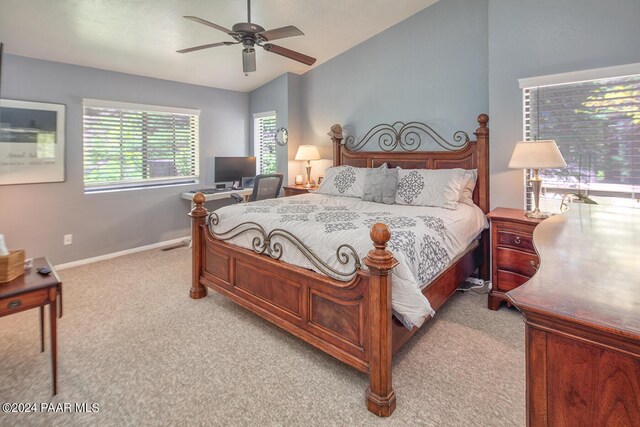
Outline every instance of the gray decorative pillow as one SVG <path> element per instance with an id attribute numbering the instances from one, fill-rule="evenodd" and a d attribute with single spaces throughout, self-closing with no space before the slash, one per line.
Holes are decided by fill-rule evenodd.
<path id="1" fill-rule="evenodd" d="M 398 173 L 397 169 L 387 169 L 385 166 L 373 169 L 368 169 L 364 187 L 364 192 L 362 200 L 367 201 L 372 201 L 377 203 L 394 204 L 396 196 L 396 190 L 398 178 Z"/>
<path id="2" fill-rule="evenodd" d="M 473 192 L 475 188 L 477 179 L 477 168 L 472 170 L 465 170 L 464 184 L 463 189 L 460 196 L 459 202 L 472 206 L 474 205 L 473 198 Z"/>

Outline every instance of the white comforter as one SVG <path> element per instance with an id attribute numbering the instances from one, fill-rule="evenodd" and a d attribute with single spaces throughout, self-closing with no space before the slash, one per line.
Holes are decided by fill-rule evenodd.
<path id="1" fill-rule="evenodd" d="M 297 237 L 323 260 L 336 270 L 348 272 L 353 266 L 353 262 L 347 267 L 338 262 L 335 249 L 346 243 L 354 247 L 362 260 L 372 248 L 372 242 L 369 236 L 370 227 L 377 222 L 385 223 L 391 229 L 391 239 L 388 246 L 399 262 L 392 275 L 392 305 L 394 312 L 406 326 L 421 326 L 426 318 L 435 313 L 421 291 L 421 287 L 427 284 L 470 244 L 487 225 L 486 217 L 478 207 L 460 204 L 456 210 L 448 210 L 440 208 L 382 204 L 363 201 L 357 198 L 330 196 L 318 194 L 306 194 L 297 196 L 267 200 L 224 207 L 215 211 L 220 222 L 211 229 L 217 233 L 224 232 L 241 223 L 251 221 L 259 224 L 268 232 L 274 229 L 284 229 Z M 283 247 L 281 261 L 320 272 L 301 252 L 285 239 L 274 236 L 274 242 L 280 242 Z M 252 248 L 252 240 L 258 234 L 251 231 L 233 238 L 227 242 L 246 248 Z"/>

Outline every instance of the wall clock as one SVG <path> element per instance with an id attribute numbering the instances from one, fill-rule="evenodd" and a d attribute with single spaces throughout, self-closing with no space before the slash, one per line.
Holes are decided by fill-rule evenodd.
<path id="1" fill-rule="evenodd" d="M 288 142 L 288 132 L 286 128 L 282 127 L 276 131 L 275 138 L 277 143 L 282 146 L 286 145 Z"/>

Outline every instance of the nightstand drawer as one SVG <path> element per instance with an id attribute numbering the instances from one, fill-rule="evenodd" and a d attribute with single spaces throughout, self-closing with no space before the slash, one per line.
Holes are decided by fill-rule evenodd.
<path id="1" fill-rule="evenodd" d="M 498 291 L 503 292 L 507 292 L 516 288 L 528 281 L 531 278 L 528 276 L 519 274 L 508 271 L 497 269 L 497 275 Z"/>
<path id="2" fill-rule="evenodd" d="M 0 300 L 0 316 L 6 315 L 12 312 L 15 312 L 41 305 L 47 298 L 47 289 L 42 289 L 40 290 L 34 291 Z"/>
<path id="3" fill-rule="evenodd" d="M 499 270 L 506 270 L 528 276 L 533 276 L 536 272 L 539 262 L 539 258 L 535 255 L 530 253 L 517 250 L 500 247 L 496 249 L 497 265 Z"/>
<path id="4" fill-rule="evenodd" d="M 498 246 L 504 246 L 513 248 L 528 252 L 535 254 L 534 246 L 532 240 L 532 236 L 528 234 L 521 233 L 514 231 L 499 230 L 497 242 Z"/>

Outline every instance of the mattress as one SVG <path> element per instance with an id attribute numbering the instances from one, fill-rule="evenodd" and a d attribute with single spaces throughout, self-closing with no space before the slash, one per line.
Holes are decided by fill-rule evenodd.
<path id="1" fill-rule="evenodd" d="M 329 266 L 337 271 L 347 273 L 353 269 L 353 263 L 345 265 L 340 262 L 336 251 L 342 244 L 350 244 L 362 260 L 373 246 L 369 234 L 371 226 L 378 222 L 384 223 L 392 230 L 388 247 L 399 262 L 392 272 L 392 305 L 394 313 L 408 328 L 422 325 L 427 317 L 434 315 L 434 311 L 421 290 L 471 244 L 489 224 L 480 207 L 461 204 L 454 210 L 431 207 L 381 204 L 354 198 L 310 193 L 296 196 L 226 206 L 215 211 L 218 218 L 217 224 L 210 223 L 212 231 L 219 234 L 247 222 L 258 224 L 268 233 L 272 230 L 279 229 L 292 234 Z M 271 243 L 279 243 L 283 246 L 280 258 L 283 262 L 324 273 L 288 240 L 279 236 L 274 236 Z M 245 248 L 252 249 L 257 232 L 249 231 L 231 238 L 226 242 Z"/>

